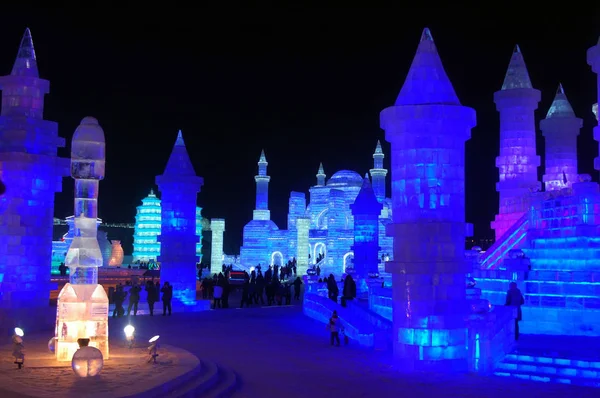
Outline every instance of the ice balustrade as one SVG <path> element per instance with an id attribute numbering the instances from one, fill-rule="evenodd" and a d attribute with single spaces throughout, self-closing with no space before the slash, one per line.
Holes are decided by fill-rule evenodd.
<path id="1" fill-rule="evenodd" d="M 481 254 L 480 263 L 480 267 L 484 269 L 495 269 L 501 266 L 502 262 L 508 253 L 512 250 L 519 247 L 525 240 L 530 224 L 530 219 L 532 215 L 530 212 L 526 213 L 516 222 L 487 250 Z"/>

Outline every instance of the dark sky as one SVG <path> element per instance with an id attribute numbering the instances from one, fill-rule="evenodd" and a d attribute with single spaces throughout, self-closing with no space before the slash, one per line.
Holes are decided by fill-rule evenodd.
<path id="1" fill-rule="evenodd" d="M 108 222 L 133 222 L 136 207 L 154 185 L 154 177 L 164 169 L 178 130 L 182 129 L 192 163 L 206 182 L 197 200 L 207 218 L 226 217 L 226 252 L 236 251 L 241 243 L 242 226 L 251 218 L 254 205 L 256 164 L 261 148 L 265 149 L 271 177 L 270 208 L 274 221 L 284 229 L 290 190 L 308 192 L 321 160 L 328 176 L 340 169 L 351 169 L 363 174 L 373 165 L 371 156 L 377 139 L 382 139 L 384 152 L 389 155 L 389 146 L 379 125 L 379 111 L 393 104 L 405 78 L 424 26 L 431 30 L 447 72 L 462 103 L 477 110 L 478 123 L 467 146 L 467 217 L 479 237 L 491 236 L 489 224 L 497 210 L 495 157 L 498 152 L 498 117 L 492 96 L 501 86 L 514 45 L 519 42 L 534 86 L 543 92 L 537 119 L 544 117 L 560 80 L 578 116 L 585 120 L 579 139 L 580 156 L 579 171 L 597 178 L 592 159 L 598 155 L 598 145 L 591 136 L 595 122 L 590 107 L 596 100 L 596 79 L 586 62 L 586 49 L 595 44 L 600 33 L 600 13 L 591 4 L 574 2 L 551 10 L 533 7 L 531 13 L 510 7 L 464 7 L 453 1 L 454 9 L 438 8 L 430 1 L 424 7 L 355 9 L 230 10 L 226 12 L 197 8 L 171 12 L 165 8 L 129 14 L 121 10 L 89 10 L 79 13 L 75 9 L 4 12 L 0 26 L 0 74 L 9 74 L 24 28 L 31 27 L 41 76 L 51 81 L 51 92 L 46 98 L 45 118 L 59 122 L 60 133 L 69 143 L 74 130 L 84 116 L 95 116 L 105 130 L 107 146 L 107 173 L 101 185 L 99 216 Z M 72 215 L 73 181 L 65 178 L 63 193 L 57 194 L 56 217 Z M 544 142 L 538 131 L 538 154 Z"/>

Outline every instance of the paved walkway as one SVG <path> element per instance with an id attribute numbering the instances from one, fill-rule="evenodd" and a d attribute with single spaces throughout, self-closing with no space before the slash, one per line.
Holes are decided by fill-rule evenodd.
<path id="1" fill-rule="evenodd" d="M 217 310 L 198 313 L 176 314 L 170 317 L 156 316 L 131 317 L 130 322 L 135 325 L 140 340 L 160 333 L 163 343 L 177 346 L 231 368 L 241 376 L 243 386 L 234 396 L 238 398 L 302 397 L 319 398 L 341 397 L 346 398 L 375 397 L 455 397 L 470 398 L 523 396 L 529 398 L 547 398 L 573 396 L 579 398 L 600 396 L 600 390 L 581 387 L 540 383 L 510 379 L 469 375 L 402 374 L 392 370 L 390 354 L 348 346 L 339 348 L 329 347 L 328 334 L 323 325 L 304 316 L 299 306 Z M 129 321 L 125 318 L 110 319 L 111 338 L 123 334 L 123 328 Z"/>

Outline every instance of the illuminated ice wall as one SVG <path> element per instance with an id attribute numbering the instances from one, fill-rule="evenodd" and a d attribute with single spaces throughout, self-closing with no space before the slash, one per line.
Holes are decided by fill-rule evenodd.
<path id="1" fill-rule="evenodd" d="M 297 253 L 296 257 L 297 263 L 297 275 L 305 275 L 308 268 L 309 260 L 309 236 L 310 218 L 305 217 L 301 217 L 297 219 Z"/>
<path id="2" fill-rule="evenodd" d="M 341 270 L 345 273 L 345 266 L 343 258 L 349 247 L 343 243 L 351 236 L 343 232 L 349 229 L 347 225 L 348 221 L 347 215 L 348 205 L 345 200 L 345 195 L 344 191 L 332 188 L 329 192 L 329 206 L 327 214 L 328 232 L 326 242 L 327 253 L 326 260 L 327 268 L 323 267 L 326 271 L 330 269 Z"/>
<path id="3" fill-rule="evenodd" d="M 499 171 L 499 181 L 496 186 L 500 201 L 499 213 L 491 225 L 497 241 L 516 221 L 518 221 L 529 208 L 528 196 L 531 191 L 540 191 L 541 185 L 538 180 L 537 169 L 540 165 L 540 158 L 536 153 L 536 130 L 534 113 L 541 98 L 541 92 L 532 87 L 528 72 L 520 49 L 517 44 L 512 55 L 502 88 L 494 94 L 494 100 L 500 115 L 500 152 L 496 160 L 496 166 Z"/>
<path id="4" fill-rule="evenodd" d="M 560 84 L 552 104 L 549 109 L 545 119 L 540 122 L 540 128 L 545 138 L 545 172 L 543 179 L 546 191 L 558 190 L 565 188 L 569 188 L 578 180 L 577 163 L 577 137 L 583 124 L 581 119 L 577 118 L 564 92 L 562 84 Z"/>
<path id="5" fill-rule="evenodd" d="M 163 175 L 156 176 L 156 182 L 161 193 L 161 234 L 158 239 L 161 244 L 161 252 L 158 260 L 161 264 L 161 279 L 163 283 L 168 281 L 173 287 L 173 297 L 186 304 L 195 302 L 196 296 L 196 264 L 198 260 L 196 246 L 199 240 L 196 234 L 196 207 L 197 195 L 203 184 L 203 179 L 197 176 L 189 157 L 183 139 L 180 130 Z"/>
<path id="6" fill-rule="evenodd" d="M 587 52 L 587 60 L 588 64 L 592 67 L 593 72 L 597 74 L 597 96 L 598 100 L 596 104 L 596 110 L 595 115 L 598 120 L 598 102 L 600 102 L 600 39 L 597 45 L 590 48 Z M 600 126 L 594 126 L 594 139 L 600 143 Z M 600 171 L 600 154 L 594 161 L 595 169 Z"/>
<path id="7" fill-rule="evenodd" d="M 142 205 L 137 207 L 136 220 L 134 229 L 133 256 L 133 261 L 156 261 L 160 253 L 160 243 L 157 238 L 160 234 L 161 228 L 161 200 L 156 197 L 152 189 L 150 193 L 146 198 L 142 199 Z M 196 254 L 202 262 L 202 239 L 203 233 L 202 228 L 202 207 L 196 207 L 196 234 L 199 240 L 196 246 Z"/>
<path id="8" fill-rule="evenodd" d="M 211 268 L 214 272 L 218 272 L 223 264 L 223 237 L 225 229 L 225 219 L 215 219 L 217 218 L 211 220 L 212 241 L 211 244 L 211 266 L 216 268 Z"/>
<path id="9" fill-rule="evenodd" d="M 406 369 L 466 370 L 468 365 L 466 315 L 469 310 L 466 296 L 465 275 L 470 269 L 464 254 L 466 226 L 465 219 L 465 183 L 464 179 L 465 143 L 470 137 L 470 129 L 476 125 L 475 110 L 461 105 L 444 69 L 429 30 L 425 28 L 407 77 L 394 105 L 381 112 L 381 125 L 392 148 L 392 180 L 393 224 L 388 226 L 388 233 L 394 237 L 394 259 L 386 264 L 386 269 L 392 273 L 393 321 L 393 351 L 398 364 Z"/>
<path id="10" fill-rule="evenodd" d="M 380 249 L 379 244 L 379 216 L 383 206 L 378 200 L 369 180 L 367 175 L 364 180 L 363 185 L 354 203 L 350 206 L 354 220 L 354 244 L 352 248 L 354 255 L 354 269 L 357 276 L 366 279 L 369 275 L 373 276 L 379 273 L 379 253 Z"/>
<path id="11" fill-rule="evenodd" d="M 6 192 L 0 198 L 0 308 L 17 310 L 24 307 L 47 308 L 51 288 L 50 281 L 52 254 L 53 218 L 55 193 L 62 190 L 62 178 L 69 175 L 69 160 L 57 157 L 57 149 L 65 146 L 65 140 L 58 136 L 58 124 L 43 119 L 44 97 L 49 91 L 49 81 L 39 78 L 36 58 L 30 31 L 26 28 L 11 73 L 0 78 L 0 87 L 2 91 L 2 105 L 0 117 L 0 178 L 6 186 Z"/>

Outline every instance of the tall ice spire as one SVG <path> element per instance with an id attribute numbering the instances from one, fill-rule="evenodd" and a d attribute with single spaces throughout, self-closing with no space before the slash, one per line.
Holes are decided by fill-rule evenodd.
<path id="1" fill-rule="evenodd" d="M 386 196 L 386 182 L 387 170 L 383 166 L 383 162 L 385 155 L 383 152 L 380 141 L 378 139 L 376 146 L 373 156 L 374 162 L 374 167 L 370 171 L 372 179 L 372 186 L 378 201 L 382 202 Z"/>
<path id="2" fill-rule="evenodd" d="M 461 105 L 452 85 L 444 69 L 432 36 L 428 28 L 425 28 L 422 33 L 419 45 L 411 66 L 403 86 L 396 100 L 395 106 L 403 105 L 432 104 L 444 104 Z"/>
<path id="3" fill-rule="evenodd" d="M 317 180 L 317 186 L 324 186 L 325 184 L 326 174 L 325 174 L 322 162 L 319 165 L 318 173 L 316 174 Z"/>
<path id="4" fill-rule="evenodd" d="M 178 135 L 171 154 L 164 172 L 164 174 L 186 176 L 197 176 L 186 149 L 181 130 L 179 130 Z"/>
<path id="5" fill-rule="evenodd" d="M 270 212 L 268 208 L 268 188 L 270 180 L 270 176 L 267 175 L 267 169 L 268 163 L 263 149 L 261 152 L 258 163 L 258 175 L 255 176 L 256 188 L 256 206 L 253 215 L 253 220 L 270 220 Z"/>
<path id="6" fill-rule="evenodd" d="M 579 135 L 583 120 L 576 117 L 560 83 L 554 99 L 554 100 L 544 120 L 540 121 L 540 128 L 545 138 L 545 172 L 543 179 L 546 191 L 556 190 L 571 187 L 572 183 L 578 180 L 577 136 Z"/>
<path id="7" fill-rule="evenodd" d="M 15 62 L 12 69 L 11 75 L 16 76 L 25 76 L 38 78 L 39 76 L 36 57 L 31 34 L 29 28 L 26 29 L 22 38 Z"/>
<path id="8" fill-rule="evenodd" d="M 495 187 L 499 195 L 499 211 L 491 225 L 495 232 L 496 240 L 500 239 L 504 234 L 529 208 L 529 193 L 533 190 L 540 190 L 541 184 L 538 180 L 537 169 L 540 165 L 540 158 L 536 152 L 536 138 L 535 111 L 541 98 L 541 92 L 532 87 L 528 72 L 520 49 L 518 44 L 513 51 L 506 75 L 501 89 L 494 94 L 494 100 L 500 115 L 500 146 L 499 155 L 496 159 L 496 166 L 499 172 L 499 181 Z"/>

